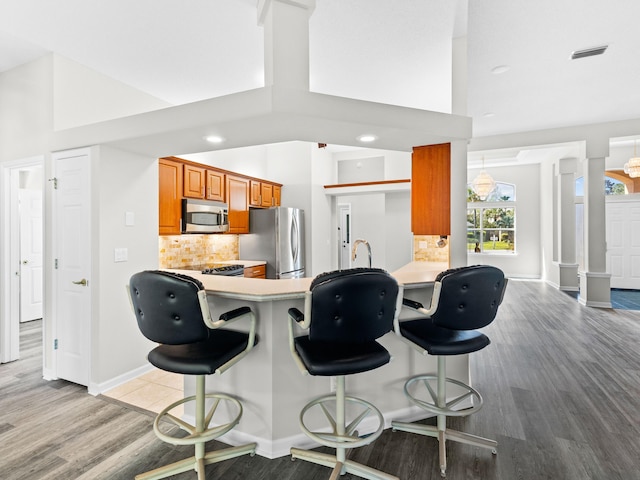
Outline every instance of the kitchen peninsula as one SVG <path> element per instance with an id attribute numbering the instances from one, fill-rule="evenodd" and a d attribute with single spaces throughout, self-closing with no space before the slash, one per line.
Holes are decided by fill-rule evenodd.
<path id="1" fill-rule="evenodd" d="M 240 424 L 221 440 L 234 445 L 255 440 L 258 444 L 257 454 L 270 458 L 288 455 L 291 446 L 302 447 L 312 446 L 298 426 L 298 415 L 303 406 L 311 399 L 327 393 L 331 387 L 329 378 L 302 375 L 291 357 L 288 341 L 288 308 L 296 307 L 303 311 L 305 294 L 313 278 L 272 280 L 204 275 L 194 271 L 174 270 L 192 276 L 202 282 L 207 292 L 212 315 L 215 319 L 220 313 L 244 305 L 250 306 L 257 315 L 260 343 L 245 359 L 223 375 L 208 377 L 207 391 L 220 391 L 236 395 L 244 404 L 244 414 Z M 435 360 L 430 357 L 422 357 L 399 340 L 392 332 L 379 340 L 392 355 L 392 362 L 377 370 L 356 375 L 348 379 L 349 394 L 372 401 L 382 412 L 387 426 L 396 419 L 413 421 L 424 417 L 423 411 L 412 405 L 403 395 L 403 386 L 406 379 L 417 374 L 435 370 Z M 433 282 L 437 274 L 448 268 L 446 263 L 424 262 L 412 262 L 391 273 L 404 287 L 404 296 L 428 304 Z M 468 355 L 450 358 L 449 376 L 469 383 Z M 195 382 L 187 375 L 185 381 L 185 395 L 192 395 L 195 390 Z M 367 425 L 365 420 L 361 434 L 366 432 Z M 246 328 L 240 324 L 235 328 Z"/>

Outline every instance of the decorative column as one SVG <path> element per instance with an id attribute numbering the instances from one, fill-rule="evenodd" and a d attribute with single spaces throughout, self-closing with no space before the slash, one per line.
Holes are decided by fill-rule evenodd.
<path id="1" fill-rule="evenodd" d="M 559 160 L 558 165 L 557 185 L 558 189 L 558 213 L 557 217 L 558 247 L 559 289 L 566 291 L 579 291 L 578 266 L 576 262 L 576 221 L 575 198 L 575 173 L 577 169 L 577 158 L 564 158 Z"/>
<path id="2" fill-rule="evenodd" d="M 305 91 L 309 91 L 309 18 L 315 8 L 315 0 L 258 0 L 258 24 L 264 26 L 264 51 L 265 87 L 273 86 L 291 88 Z"/>
<path id="3" fill-rule="evenodd" d="M 466 266 L 468 262 L 467 253 L 467 218 L 466 214 L 467 208 L 467 141 L 455 141 L 451 143 L 451 158 L 450 167 L 451 171 L 450 182 L 450 232 L 451 232 L 449 244 L 449 265 L 451 268 L 456 267 Z"/>
<path id="4" fill-rule="evenodd" d="M 604 184 L 605 158 L 608 154 L 608 139 L 601 139 L 595 142 L 587 140 L 587 158 L 584 162 L 583 168 L 584 176 L 584 271 L 580 272 L 580 286 L 579 301 L 582 305 L 604 308 L 611 308 L 610 293 L 610 274 L 606 272 L 606 230 Z"/>

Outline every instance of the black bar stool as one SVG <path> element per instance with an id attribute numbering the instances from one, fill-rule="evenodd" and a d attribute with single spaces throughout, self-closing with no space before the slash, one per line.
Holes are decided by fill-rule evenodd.
<path id="1" fill-rule="evenodd" d="M 173 403 L 166 408 L 156 417 L 153 425 L 154 431 L 161 440 L 176 445 L 195 445 L 195 455 L 191 457 L 136 476 L 140 480 L 160 479 L 193 469 L 197 472 L 198 480 L 205 480 L 205 465 L 246 454 L 255 455 L 256 442 L 205 453 L 205 443 L 226 433 L 237 425 L 242 415 L 242 405 L 236 398 L 222 393 L 205 393 L 205 375 L 221 374 L 241 359 L 258 343 L 255 316 L 249 307 L 242 307 L 222 314 L 217 321 L 212 321 L 204 288 L 200 282 L 188 276 L 162 271 L 143 271 L 133 275 L 130 280 L 129 293 L 139 328 L 145 337 L 160 344 L 148 354 L 148 361 L 161 370 L 187 375 L 196 375 L 196 394 Z M 171 412 L 177 407 L 195 401 L 195 425 L 191 425 Z M 248 319 L 250 323 L 249 333 L 219 328 L 239 319 Z M 213 422 L 214 414 L 221 403 L 234 417 L 221 423 Z M 186 436 L 172 436 L 175 425 L 188 432 Z M 207 398 L 213 401 L 209 411 L 204 411 Z"/>
<path id="2" fill-rule="evenodd" d="M 495 267 L 479 265 L 447 270 L 438 275 L 435 282 L 430 306 L 427 310 L 420 303 L 404 299 L 404 305 L 422 314 L 420 318 L 395 323 L 395 331 L 405 342 L 424 355 L 429 354 L 437 357 L 437 375 L 420 375 L 409 379 L 404 386 L 404 393 L 414 404 L 437 415 L 437 426 L 392 421 L 393 430 L 400 430 L 438 438 L 441 475 L 446 477 L 446 439 L 490 449 L 497 454 L 497 441 L 449 429 L 446 425 L 446 417 L 451 416 L 466 416 L 476 412 L 483 406 L 483 400 L 479 392 L 460 381 L 446 377 L 446 357 L 471 353 L 485 348 L 491 342 L 487 336 L 476 330 L 486 326 L 492 322 L 502 301 L 507 282 L 502 271 Z M 458 392 L 454 398 L 447 398 L 447 384 Z M 472 406 L 468 408 L 461 408 L 461 403 L 470 401 Z"/>
<path id="3" fill-rule="evenodd" d="M 303 373 L 318 376 L 336 376 L 336 394 L 330 394 L 313 400 L 304 407 L 300 415 L 300 424 L 304 433 L 318 443 L 336 449 L 335 455 L 294 448 L 290 449 L 293 459 L 297 458 L 333 468 L 331 479 L 336 479 L 340 474 L 350 473 L 367 479 L 398 480 L 396 477 L 347 459 L 347 450 L 369 444 L 379 437 L 384 427 L 384 420 L 380 411 L 372 404 L 361 399 L 345 395 L 345 376 L 375 369 L 389 363 L 390 353 L 375 340 L 392 330 L 394 321 L 401 308 L 402 290 L 393 277 L 381 269 L 357 268 L 321 274 L 315 278 L 306 294 L 304 314 L 295 308 L 289 309 L 289 327 L 290 347 L 294 359 Z M 368 415 L 377 417 L 378 427 L 373 433 L 360 435 L 356 429 Z M 314 412 L 326 416 L 330 428 L 311 429 L 308 419 L 313 418 Z M 308 335 L 294 336 L 294 324 L 308 331 Z M 354 417 L 348 422 L 347 416 Z"/>

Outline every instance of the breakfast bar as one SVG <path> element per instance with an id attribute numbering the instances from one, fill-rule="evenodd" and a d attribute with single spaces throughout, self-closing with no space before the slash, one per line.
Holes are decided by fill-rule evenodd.
<path id="1" fill-rule="evenodd" d="M 292 446 L 306 448 L 314 446 L 300 430 L 298 416 L 302 407 L 312 399 L 325 394 L 331 389 L 330 378 L 307 376 L 300 373 L 290 354 L 288 339 L 288 308 L 295 307 L 303 311 L 305 294 L 313 279 L 305 278 L 275 280 L 205 275 L 191 271 L 175 270 L 201 280 L 207 292 L 210 309 L 214 319 L 222 312 L 248 305 L 257 315 L 259 343 L 247 357 L 232 369 L 220 376 L 213 375 L 207 378 L 207 391 L 220 391 L 236 396 L 244 405 L 244 414 L 238 426 L 221 439 L 231 445 L 255 441 L 258 445 L 257 453 L 270 459 L 287 455 Z M 424 412 L 411 404 L 403 394 L 403 385 L 409 377 L 435 369 L 435 362 L 432 358 L 420 356 L 390 332 L 379 341 L 392 354 L 392 361 L 384 367 L 349 378 L 348 387 L 350 394 L 373 402 L 383 413 L 387 427 L 393 420 L 413 421 L 424 417 Z M 446 263 L 412 262 L 391 273 L 404 288 L 404 297 L 428 304 L 434 279 L 438 273 L 448 268 Z M 449 376 L 470 384 L 468 356 L 462 355 L 451 359 L 449 366 Z M 192 395 L 195 390 L 195 380 L 185 376 L 185 395 Z M 239 323 L 235 328 L 247 328 Z"/>

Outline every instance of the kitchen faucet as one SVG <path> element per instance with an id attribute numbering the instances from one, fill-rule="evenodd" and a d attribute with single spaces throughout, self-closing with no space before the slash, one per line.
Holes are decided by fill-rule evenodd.
<path id="1" fill-rule="evenodd" d="M 372 257 L 370 244 L 366 240 L 362 239 L 357 239 L 354 243 L 352 249 L 352 256 L 351 260 L 353 261 L 356 259 L 357 255 L 357 249 L 358 245 L 362 243 L 366 246 L 368 253 L 368 258 L 369 268 L 371 268 L 372 264 Z"/>

